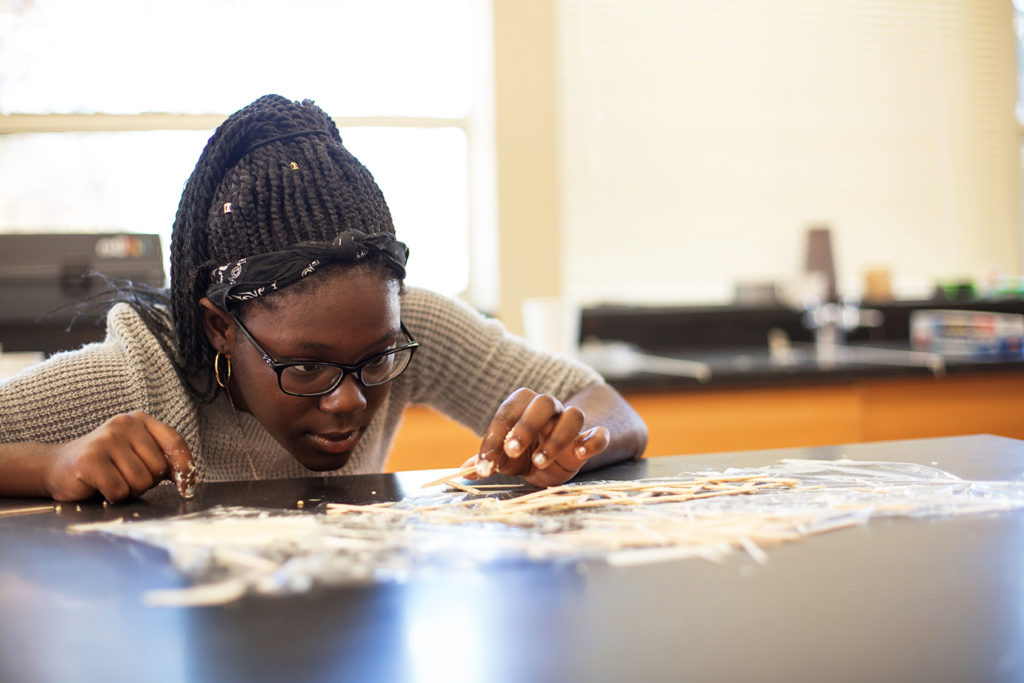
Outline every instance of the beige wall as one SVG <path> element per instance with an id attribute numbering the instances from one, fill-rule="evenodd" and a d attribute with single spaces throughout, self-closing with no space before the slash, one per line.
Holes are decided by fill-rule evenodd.
<path id="1" fill-rule="evenodd" d="M 754 279 L 791 280 L 800 273 L 805 229 L 819 221 L 831 225 L 842 289 L 857 294 L 868 268 L 890 267 L 898 295 L 924 294 L 936 280 L 1022 273 L 1020 142 L 1014 111 L 1015 63 L 1011 5 L 1000 0 L 964 0 L 933 6 L 905 0 L 893 0 L 866 14 L 857 0 L 810 3 L 737 3 L 730 0 L 683 0 L 669 4 L 647 0 L 494 0 L 498 184 L 502 318 L 518 329 L 520 301 L 527 296 L 561 294 L 582 300 L 711 301 L 731 296 L 733 282 Z M 903 22 L 881 16 L 889 8 L 903 15 Z"/>
<path id="2" fill-rule="evenodd" d="M 500 290 L 499 317 L 514 331 L 521 332 L 520 302 L 526 297 L 558 295 L 561 289 L 562 258 L 559 219 L 558 156 L 554 5 L 551 0 L 495 0 L 493 15 L 495 46 L 495 131 L 497 158 Z"/>

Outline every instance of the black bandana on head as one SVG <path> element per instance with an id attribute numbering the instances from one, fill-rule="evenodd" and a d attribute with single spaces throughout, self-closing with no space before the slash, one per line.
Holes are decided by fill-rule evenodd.
<path id="1" fill-rule="evenodd" d="M 409 248 L 389 233 L 370 234 L 357 230 L 349 230 L 339 234 L 332 242 L 303 242 L 283 250 L 251 256 L 213 269 L 206 294 L 214 304 L 225 310 L 230 303 L 251 300 L 285 287 L 315 272 L 321 267 L 338 263 L 357 263 L 368 260 L 378 260 L 394 271 L 403 280 Z"/>

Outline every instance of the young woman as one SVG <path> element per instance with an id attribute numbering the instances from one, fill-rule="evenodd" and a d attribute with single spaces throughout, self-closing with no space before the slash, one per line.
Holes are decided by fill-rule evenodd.
<path id="1" fill-rule="evenodd" d="M 380 472 L 406 404 L 427 403 L 483 435 L 479 454 L 471 458 L 483 476 L 494 470 L 542 487 L 566 481 L 582 469 L 641 455 L 646 442 L 646 427 L 629 405 L 590 368 L 537 350 L 461 302 L 403 284 L 408 249 L 396 239 L 389 210 L 370 173 L 345 149 L 333 121 L 310 101 L 293 102 L 271 94 L 228 117 L 209 140 L 185 188 L 172 231 L 170 295 L 155 296 L 132 290 L 108 312 L 106 341 L 54 356 L 0 386 L 0 495 L 77 500 L 99 495 L 112 502 L 138 496 L 163 480 L 172 479 L 187 496 L 196 482 L 302 476 L 310 471 L 343 473 Z"/>

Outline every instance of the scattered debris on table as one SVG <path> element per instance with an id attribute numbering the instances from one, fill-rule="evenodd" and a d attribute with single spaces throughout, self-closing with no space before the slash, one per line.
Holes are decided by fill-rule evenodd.
<path id="1" fill-rule="evenodd" d="M 73 531 L 107 533 L 164 548 L 192 586 L 151 592 L 144 597 L 150 605 L 203 605 L 228 603 L 247 594 L 277 595 L 305 592 L 315 586 L 402 580 L 418 572 L 470 569 L 521 562 L 599 562 L 620 566 L 696 557 L 718 562 L 738 549 L 760 564 L 769 560 L 768 547 L 883 517 L 940 517 L 1008 510 L 1024 506 L 1024 482 L 967 481 L 932 467 L 906 463 L 849 461 L 785 460 L 767 467 L 684 473 L 656 479 L 575 483 L 544 489 L 444 482 L 454 487 L 393 502 L 358 505 L 331 503 L 290 510 L 223 507 L 162 520 L 75 525 Z"/>

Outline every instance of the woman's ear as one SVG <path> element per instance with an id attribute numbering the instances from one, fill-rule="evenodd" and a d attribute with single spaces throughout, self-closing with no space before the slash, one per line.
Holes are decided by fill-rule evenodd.
<path id="1" fill-rule="evenodd" d="M 203 325 L 208 341 L 215 350 L 224 353 L 229 352 L 232 346 L 234 332 L 231 317 L 224 311 L 218 307 L 207 297 L 202 297 L 199 302 L 202 310 Z"/>

